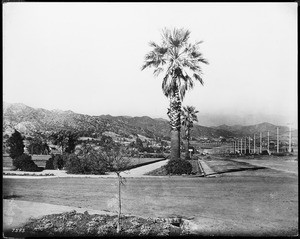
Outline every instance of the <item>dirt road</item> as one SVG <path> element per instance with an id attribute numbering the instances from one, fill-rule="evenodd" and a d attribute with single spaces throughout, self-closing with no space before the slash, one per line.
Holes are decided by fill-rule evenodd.
<path id="1" fill-rule="evenodd" d="M 298 175 L 298 161 L 292 160 L 280 160 L 280 157 L 279 159 L 269 158 L 265 157 L 267 158 L 259 159 L 234 159 L 234 161 L 241 162 L 245 162 L 253 165 L 270 168 L 281 171 Z"/>
<path id="2" fill-rule="evenodd" d="M 192 219 L 194 223 L 194 230 L 201 235 L 269 235 L 273 236 L 280 235 L 294 235 L 298 233 L 298 176 L 294 174 L 268 168 L 252 171 L 238 172 L 214 178 L 165 177 L 161 178 L 151 177 L 127 178 L 122 190 L 123 206 L 123 213 L 146 217 L 167 217 L 177 215 Z M 103 210 L 115 211 L 117 204 L 117 182 L 115 178 L 60 178 L 33 180 L 27 179 L 5 179 L 3 183 L 4 198 L 10 196 L 20 200 L 86 208 L 97 210 Z M 33 206 L 30 210 L 36 210 Z"/>

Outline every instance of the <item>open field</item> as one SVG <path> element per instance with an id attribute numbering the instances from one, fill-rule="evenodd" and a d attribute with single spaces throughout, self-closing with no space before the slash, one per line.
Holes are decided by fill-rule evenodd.
<path id="1" fill-rule="evenodd" d="M 127 178 L 125 185 L 122 189 L 123 201 L 123 213 L 147 217 L 168 217 L 178 215 L 190 218 L 198 225 L 197 229 L 199 234 L 208 235 L 298 235 L 298 175 L 282 170 L 275 170 L 269 167 L 265 168 L 220 174 L 219 177 L 211 178 L 168 177 L 160 178 Z M 112 178 L 54 178 L 37 180 L 23 179 L 4 179 L 3 184 L 4 199 L 8 197 L 27 201 L 42 202 L 60 205 L 81 207 L 101 210 L 116 211 L 117 180 Z"/>
<path id="2" fill-rule="evenodd" d="M 203 159 L 206 163 L 216 174 L 220 174 L 234 172 L 240 173 L 241 175 L 245 175 L 252 171 L 260 169 L 268 168 L 298 175 L 298 155 L 282 156 L 264 155 L 266 156 L 260 155 L 254 156 L 246 156 L 231 158 L 226 157 L 214 156 L 203 157 Z M 255 174 L 255 172 L 252 173 Z"/>

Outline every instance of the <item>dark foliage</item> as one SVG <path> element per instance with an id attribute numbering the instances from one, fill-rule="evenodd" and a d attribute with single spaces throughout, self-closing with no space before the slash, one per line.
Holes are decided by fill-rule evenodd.
<path id="1" fill-rule="evenodd" d="M 7 141 L 7 145 L 9 148 L 9 155 L 13 160 L 24 153 L 24 146 L 23 139 L 24 139 L 20 133 L 16 130 L 15 131 Z"/>
<path id="2" fill-rule="evenodd" d="M 65 163 L 65 158 L 68 156 L 64 155 L 58 155 L 60 154 L 54 156 L 54 158 L 53 163 L 54 169 L 62 169 L 64 167 Z"/>
<path id="3" fill-rule="evenodd" d="M 153 147 L 149 146 L 148 146 L 144 148 L 144 152 L 150 153 L 154 153 L 155 151 Z"/>
<path id="4" fill-rule="evenodd" d="M 146 158 L 165 158 L 166 156 L 165 154 L 161 153 L 142 153 L 144 154 L 140 154 L 139 157 Z"/>
<path id="5" fill-rule="evenodd" d="M 144 152 L 146 148 L 144 148 L 142 140 L 138 137 L 137 137 L 135 142 L 133 142 L 128 146 L 136 148 L 139 152 Z"/>
<path id="6" fill-rule="evenodd" d="M 77 140 L 77 135 L 74 133 L 70 133 L 68 134 L 68 138 L 67 145 L 65 151 L 67 153 L 72 153 L 74 152 Z"/>
<path id="7" fill-rule="evenodd" d="M 54 170 L 54 165 L 53 164 L 54 158 L 53 154 L 52 157 L 47 160 L 46 164 L 45 169 L 50 170 Z"/>
<path id="8" fill-rule="evenodd" d="M 50 151 L 49 147 L 46 143 L 39 139 L 33 139 L 27 147 L 28 151 L 32 154 L 46 154 Z"/>
<path id="9" fill-rule="evenodd" d="M 65 167 L 67 171 L 67 173 L 78 174 L 105 174 L 107 167 L 107 163 L 104 156 L 101 152 L 94 149 L 93 147 L 85 145 L 80 151 L 78 154 L 69 154 L 67 157 Z"/>
<path id="10" fill-rule="evenodd" d="M 99 143 L 101 146 L 107 150 L 111 150 L 116 144 L 113 139 L 110 136 L 104 135 L 103 134 Z"/>
<path id="11" fill-rule="evenodd" d="M 55 169 L 63 169 L 64 165 L 65 167 L 66 160 L 68 156 L 66 155 L 52 155 L 52 157 L 48 159 L 48 161 L 46 163 L 45 169 L 49 169 L 49 170 L 53 169 L 57 170 Z"/>
<path id="12" fill-rule="evenodd" d="M 75 149 L 76 144 L 78 137 L 78 133 L 70 130 L 61 130 L 57 132 L 51 134 L 50 137 L 53 143 L 53 144 L 61 146 L 63 150 L 63 152 L 69 153 L 73 153 Z"/>
<path id="13" fill-rule="evenodd" d="M 192 170 L 192 166 L 191 163 L 186 160 L 183 160 L 180 159 L 176 160 L 170 160 L 165 166 L 165 168 L 168 174 L 174 174 L 178 175 L 185 174 L 191 174 Z"/>
<path id="14" fill-rule="evenodd" d="M 13 159 L 13 164 L 16 168 L 21 170 L 22 171 L 26 171 L 35 172 L 42 171 L 34 162 L 30 156 L 26 154 L 23 154 Z"/>

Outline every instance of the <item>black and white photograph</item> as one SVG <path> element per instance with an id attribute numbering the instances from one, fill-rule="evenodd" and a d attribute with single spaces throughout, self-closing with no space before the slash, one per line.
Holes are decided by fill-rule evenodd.
<path id="1" fill-rule="evenodd" d="M 188 237 L 192 236 L 269 237 L 299 237 L 298 151 L 298 2 L 204 2 L 40 2 L 4 1 L 2 15 L 3 123 L 2 152 L 3 238 L 82 237 Z"/>

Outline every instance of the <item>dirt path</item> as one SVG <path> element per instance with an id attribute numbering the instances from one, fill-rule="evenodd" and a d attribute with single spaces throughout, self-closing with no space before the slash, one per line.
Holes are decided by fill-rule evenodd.
<path id="1" fill-rule="evenodd" d="M 270 168 L 273 169 L 293 174 L 298 175 L 298 161 L 277 160 L 271 159 L 233 159 L 234 161 L 241 162 L 245 162 L 253 165 Z"/>
<path id="2" fill-rule="evenodd" d="M 167 164 L 168 160 L 164 160 L 159 162 L 158 162 L 147 165 L 132 169 L 126 172 L 121 173 L 121 176 L 126 177 L 150 177 L 147 175 L 143 175 L 149 172 L 159 168 Z"/>
<path id="3" fill-rule="evenodd" d="M 104 214 L 113 215 L 115 214 L 110 212 L 83 208 L 74 207 L 68 206 L 56 205 L 47 203 L 43 203 L 33 202 L 18 200 L 3 200 L 3 231 L 9 231 L 15 228 L 21 227 L 23 225 L 31 218 L 38 218 L 47 215 L 52 214 L 56 214 L 70 211 L 75 210 L 80 213 L 87 211 L 91 214 Z"/>
<path id="4" fill-rule="evenodd" d="M 180 177 L 128 177 L 125 184 L 122 188 L 123 212 L 132 215 L 152 217 L 167 217 L 175 215 L 180 215 L 187 218 L 191 218 L 194 226 L 193 230 L 202 235 L 237 235 L 260 236 L 264 235 L 273 236 L 290 236 L 298 234 L 298 175 L 290 172 L 289 168 L 293 169 L 295 162 L 284 161 L 281 166 L 285 164 L 289 165 L 278 170 L 271 169 L 279 164 L 276 160 L 265 160 L 265 164 L 272 162 L 271 167 L 254 171 L 250 170 L 231 173 L 235 176 L 226 173 L 217 178 L 201 177 L 194 178 Z M 114 211 L 117 204 L 117 182 L 114 176 L 104 178 L 84 177 L 86 178 L 76 177 L 66 177 L 38 180 L 14 179 L 4 178 L 3 185 L 3 192 L 4 198 L 13 198 L 33 202 L 74 207 L 89 208 L 105 211 Z M 8 213 L 14 214 L 17 219 L 28 214 L 38 215 L 43 209 L 38 209 L 36 204 L 32 203 Z M 250 159 L 240 159 L 253 164 L 258 162 Z M 136 171 L 131 175 L 138 175 L 143 172 Z M 259 160 L 260 164 L 264 162 L 263 158 Z"/>
<path id="5" fill-rule="evenodd" d="M 203 160 L 199 159 L 199 161 L 203 169 L 206 176 L 212 175 L 216 173 L 207 165 L 207 163 Z"/>

